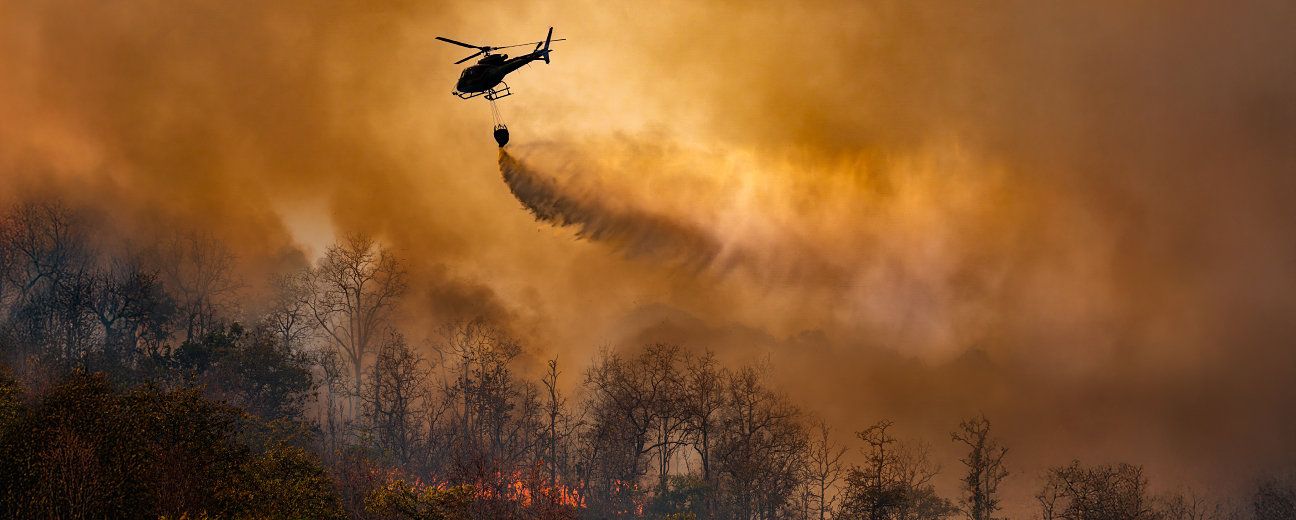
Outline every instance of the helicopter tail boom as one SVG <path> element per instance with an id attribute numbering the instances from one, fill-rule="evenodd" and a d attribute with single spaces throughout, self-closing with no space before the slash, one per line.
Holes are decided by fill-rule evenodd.
<path id="1" fill-rule="evenodd" d="M 552 37 L 553 27 L 551 27 L 548 32 L 544 45 L 544 51 L 543 58 L 546 64 L 550 64 L 549 52 L 549 48 Z"/>

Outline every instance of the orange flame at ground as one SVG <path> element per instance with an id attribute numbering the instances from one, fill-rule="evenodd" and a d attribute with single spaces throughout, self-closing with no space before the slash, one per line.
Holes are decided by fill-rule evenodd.
<path id="1" fill-rule="evenodd" d="M 510 473 L 498 472 L 491 478 L 482 479 L 482 485 L 474 486 L 473 498 L 480 502 L 503 502 L 512 503 L 522 508 L 547 507 L 572 508 L 585 508 L 585 501 L 578 489 L 556 481 L 550 482 L 542 474 L 538 465 L 528 469 L 517 469 Z M 374 468 L 374 475 L 390 489 L 402 482 L 418 493 L 422 493 L 429 489 L 445 491 L 457 485 L 447 481 L 437 480 L 425 481 L 420 477 L 414 477 L 411 482 L 409 475 L 396 468 Z M 639 504 L 637 510 L 641 513 L 643 504 Z"/>

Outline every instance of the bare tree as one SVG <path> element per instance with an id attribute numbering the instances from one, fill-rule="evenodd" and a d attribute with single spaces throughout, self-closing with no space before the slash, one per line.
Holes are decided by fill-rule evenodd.
<path id="1" fill-rule="evenodd" d="M 323 434 L 321 441 L 324 445 L 323 453 L 330 458 L 339 454 L 343 440 L 351 436 L 351 429 L 354 424 L 345 413 L 345 403 L 340 401 L 353 393 L 350 389 L 355 387 L 350 383 L 349 368 L 338 350 L 327 348 L 312 352 L 314 363 L 322 370 L 324 387 L 327 391 L 327 397 L 324 403 Z"/>
<path id="2" fill-rule="evenodd" d="M 278 274 L 272 276 L 269 284 L 271 292 L 269 308 L 264 320 L 279 339 L 285 344 L 294 348 L 300 348 L 310 339 L 314 326 L 310 309 L 305 302 L 311 301 L 308 295 L 314 288 L 307 284 L 304 277 Z"/>
<path id="3" fill-rule="evenodd" d="M 1255 520 L 1271 520 L 1296 518 L 1296 485 L 1292 484 L 1291 480 L 1280 478 L 1271 478 L 1261 482 L 1257 487 L 1252 499 Z"/>
<path id="4" fill-rule="evenodd" d="M 503 471 L 511 471 L 528 461 L 540 442 L 542 409 L 538 387 L 530 381 L 518 379 L 512 373 L 511 365 L 522 352 L 521 343 L 481 318 L 469 321 L 450 323 L 441 328 L 442 341 L 434 347 L 439 357 L 442 376 L 440 383 L 443 396 L 450 404 L 450 441 L 454 443 L 461 467 L 471 467 L 474 475 L 484 473 L 477 470 L 488 466 Z"/>
<path id="5" fill-rule="evenodd" d="M 143 267 L 131 260 L 114 259 L 109 261 L 109 265 L 94 274 L 91 288 L 90 309 L 102 330 L 104 354 L 117 363 L 127 363 L 144 352 L 139 348 L 141 340 L 155 353 L 159 345 L 171 337 L 171 323 L 175 310 L 172 300 L 162 291 L 156 275 L 145 271 Z"/>
<path id="6" fill-rule="evenodd" d="M 682 350 L 676 345 L 655 344 L 646 348 L 638 360 L 639 370 L 648 377 L 642 380 L 647 384 L 648 395 L 652 396 L 650 404 L 654 409 L 652 413 L 655 417 L 654 432 L 655 442 L 653 446 L 658 463 L 658 486 L 664 489 L 670 474 L 670 465 L 675 453 L 684 444 L 682 436 L 687 420 L 687 414 L 682 413 L 684 378 L 681 372 Z"/>
<path id="7" fill-rule="evenodd" d="M 725 388 L 729 373 L 717 365 L 714 353 L 708 350 L 697 356 L 685 355 L 685 381 L 681 399 L 682 411 L 684 419 L 684 435 L 700 460 L 703 480 L 710 490 L 716 488 L 712 457 L 716 441 L 720 436 L 722 414 L 727 404 Z M 708 493 L 704 500 L 707 513 L 713 517 L 716 513 L 715 493 Z"/>
<path id="8" fill-rule="evenodd" d="M 680 347 L 674 345 L 648 344 L 635 357 L 627 358 L 607 348 L 603 349 L 586 373 L 585 385 L 591 392 L 591 411 L 595 424 L 591 433 L 597 437 L 597 444 L 604 455 L 618 454 L 604 461 L 616 460 L 620 461 L 605 468 L 616 472 L 607 476 L 608 482 L 634 482 L 647 473 L 656 459 L 658 486 L 665 486 L 673 454 L 683 443 L 682 435 L 688 414 L 682 413 L 681 398 L 683 379 L 680 369 L 683 360 Z M 617 490 L 610 487 L 603 490 L 610 492 Z"/>
<path id="9" fill-rule="evenodd" d="M 722 430 L 715 449 L 715 468 L 720 475 L 719 486 L 723 493 L 722 508 L 730 517 L 742 519 L 770 519 L 782 516 L 795 499 L 795 491 L 801 487 L 802 466 L 808 439 L 799 408 L 790 403 L 786 396 L 771 389 L 766 383 L 769 365 L 762 363 L 743 367 L 730 375 L 726 385 L 726 407 L 723 414 Z"/>
<path id="10" fill-rule="evenodd" d="M 569 477 L 571 456 L 569 446 L 575 428 L 567 406 L 568 400 L 558 388 L 558 377 L 561 373 L 558 369 L 558 362 L 555 358 L 547 361 L 547 370 L 542 379 L 545 392 L 544 415 L 547 423 L 544 435 L 544 465 L 548 468 L 549 487 L 557 485 L 560 476 Z"/>
<path id="11" fill-rule="evenodd" d="M 29 301 L 38 296 L 42 288 L 47 290 L 60 284 L 60 280 L 69 273 L 77 270 L 79 266 L 88 262 L 89 254 L 79 222 L 72 212 L 60 203 L 56 202 L 19 204 L 5 219 L 6 230 L 4 234 L 7 268 L 4 272 L 9 284 L 17 290 L 18 298 Z"/>
<path id="12" fill-rule="evenodd" d="M 825 520 L 834 515 L 839 496 L 836 492 L 836 487 L 845 469 L 841 459 L 847 451 L 846 447 L 830 441 L 831 427 L 820 417 L 811 422 L 811 434 L 806 455 L 806 506 L 808 511 L 820 520 Z"/>
<path id="13" fill-rule="evenodd" d="M 1003 466 L 1003 458 L 1006 454 L 1007 448 L 999 446 L 998 440 L 989 437 L 990 422 L 982 415 L 960 423 L 961 431 L 951 432 L 952 440 L 966 444 L 969 449 L 968 456 L 960 460 L 967 468 L 967 475 L 962 479 L 964 495 L 961 500 L 965 507 L 965 513 L 970 520 L 990 520 L 993 513 L 999 509 L 999 501 L 996 497 L 997 488 L 1002 480 L 1009 473 Z"/>
<path id="14" fill-rule="evenodd" d="M 1142 467 L 1123 463 L 1115 465 L 1103 465 L 1090 468 L 1080 466 L 1079 461 L 1073 461 L 1071 465 L 1049 469 L 1043 489 L 1036 496 L 1042 507 L 1042 520 L 1153 520 L 1158 516 L 1154 507 L 1154 502 L 1148 492 L 1148 481 L 1144 475 Z"/>
<path id="15" fill-rule="evenodd" d="M 303 308 L 309 311 L 310 319 L 331 348 L 339 352 L 350 369 L 351 383 L 348 414 L 353 421 L 357 413 L 354 398 L 362 385 L 364 357 L 377 349 L 379 339 L 387 327 L 387 321 L 399 300 L 407 290 L 405 273 L 392 253 L 365 234 L 349 234 L 329 248 L 316 267 L 305 269 L 300 283 L 309 288 L 299 294 Z"/>
<path id="16" fill-rule="evenodd" d="M 1154 498 L 1155 519 L 1160 520 L 1237 520 L 1237 511 L 1230 511 L 1227 502 L 1210 500 L 1206 497 L 1190 489 L 1181 489 Z M 1292 508 L 1288 514 L 1276 516 L 1266 516 L 1257 514 L 1255 520 L 1264 520 L 1296 517 L 1296 508 Z"/>
<path id="17" fill-rule="evenodd" d="M 206 334 L 220 327 L 233 313 L 236 306 L 235 297 L 244 286 L 234 273 L 237 257 L 224 242 L 210 235 L 194 232 L 171 234 L 160 239 L 157 244 L 146 252 L 160 274 L 166 290 L 177 303 L 179 315 L 185 327 L 185 341 L 198 341 Z"/>
<path id="18" fill-rule="evenodd" d="M 14 353 L 23 356 L 40 353 L 50 355 L 65 364 L 75 363 L 87 351 L 94 328 L 94 320 L 88 310 L 93 279 L 92 255 L 80 220 L 69 209 L 56 202 L 19 204 L 5 219 L 4 248 L 8 265 L 4 273 L 7 285 L 13 288 L 13 295 L 4 297 L 7 310 L 6 331 L 16 337 L 24 352 Z"/>
<path id="19" fill-rule="evenodd" d="M 13 290 L 13 297 L 6 297 L 8 313 L 4 327 L 22 351 L 18 357 L 34 354 L 48 355 L 54 362 L 66 367 L 81 362 L 92 346 L 98 328 L 90 310 L 94 273 L 92 252 L 82 220 L 58 201 L 18 205 L 6 218 L 5 249 L 9 258 L 9 266 L 5 271 L 5 281 Z"/>
<path id="20" fill-rule="evenodd" d="M 423 357 L 408 346 L 403 335 L 392 332 L 379 349 L 369 378 L 362 387 L 362 409 L 367 422 L 372 428 L 379 445 L 392 453 L 401 464 L 410 463 L 415 451 L 420 449 L 425 437 L 423 426 L 426 421 L 427 413 L 432 407 L 429 383 L 431 368 Z"/>
<path id="21" fill-rule="evenodd" d="M 930 462 L 931 445 L 919 442 L 903 442 L 886 432 L 894 424 L 886 419 L 863 431 L 857 432 L 857 436 L 868 445 L 862 449 L 867 461 L 860 467 L 852 467 L 848 473 L 846 495 L 842 508 L 845 517 L 871 520 L 940 519 L 954 515 L 958 510 L 949 500 L 936 496 L 931 479 L 940 472 L 941 467 Z"/>

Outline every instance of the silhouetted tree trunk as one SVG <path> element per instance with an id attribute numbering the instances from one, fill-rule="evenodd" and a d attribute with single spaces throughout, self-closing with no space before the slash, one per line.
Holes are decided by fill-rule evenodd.
<path id="1" fill-rule="evenodd" d="M 415 451 L 421 448 L 425 437 L 423 428 L 432 399 L 428 386 L 431 369 L 423 358 L 406 344 L 404 337 L 397 333 L 392 333 L 380 348 L 369 379 L 362 388 L 362 408 L 368 424 L 372 427 L 378 444 L 393 453 L 401 464 L 409 464 Z"/>
<path id="2" fill-rule="evenodd" d="M 989 437 L 990 422 L 982 415 L 962 422 L 960 426 L 962 432 L 951 432 L 951 439 L 966 444 L 969 449 L 968 455 L 960 460 L 967 468 L 967 474 L 962 480 L 962 487 L 965 493 L 962 499 L 967 517 L 971 520 L 990 520 L 994 512 L 999 509 L 999 501 L 996 497 L 998 485 L 1008 473 L 1001 463 L 1008 449 L 999 446 L 998 440 Z"/>
<path id="3" fill-rule="evenodd" d="M 348 235 L 341 241 L 329 247 L 324 257 L 315 268 L 308 268 L 302 274 L 302 284 L 311 289 L 301 293 L 303 307 L 309 311 L 310 319 L 332 349 L 341 354 L 351 370 L 352 384 L 349 394 L 348 416 L 354 421 L 356 414 L 355 397 L 362 385 L 364 357 L 377 347 L 378 339 L 387 326 L 387 319 L 407 288 L 405 273 L 394 256 L 365 234 Z"/>
<path id="4" fill-rule="evenodd" d="M 91 256 L 83 227 L 72 212 L 57 202 L 19 204 L 5 219 L 4 248 L 8 264 L 4 280 L 11 289 L 3 302 L 7 308 L 5 328 L 21 352 L 10 353 L 21 359 L 36 354 L 50 355 L 57 364 L 67 367 L 77 362 L 88 346 L 93 323 L 89 308 L 92 273 Z"/>
<path id="5" fill-rule="evenodd" d="M 705 510 L 709 516 L 714 517 L 716 513 L 715 492 L 717 485 L 712 467 L 712 458 L 715 442 L 721 427 L 721 415 L 727 403 L 725 396 L 725 383 L 729 375 L 723 368 L 717 366 L 714 353 L 708 350 L 698 356 L 686 356 L 685 361 L 686 370 L 685 385 L 681 398 L 684 417 L 684 433 L 701 463 L 702 477 L 709 490 L 705 498 Z"/>
<path id="6" fill-rule="evenodd" d="M 936 495 L 931 479 L 940 472 L 941 467 L 930 462 L 931 445 L 919 442 L 901 442 L 886 431 L 894 423 L 884 420 L 856 435 L 868 445 L 863 450 L 867 462 L 861 467 L 854 467 L 848 472 L 846 494 L 842 509 L 843 517 L 869 520 L 940 519 L 955 515 L 959 510 L 950 501 Z"/>
<path id="7" fill-rule="evenodd" d="M 805 466 L 807 494 L 806 507 L 809 514 L 821 520 L 825 520 L 833 515 L 838 499 L 836 484 L 840 480 L 844 467 L 841 459 L 848 449 L 830 441 L 831 428 L 822 418 L 811 422 L 811 434 L 806 456 Z"/>
<path id="8" fill-rule="evenodd" d="M 233 275 L 237 257 L 225 243 L 209 235 L 190 232 L 173 234 L 162 239 L 146 253 L 160 273 L 165 289 L 176 302 L 180 318 L 185 329 L 185 341 L 199 341 L 208 333 L 224 325 L 236 306 L 235 298 L 244 285 Z"/>
<path id="9" fill-rule="evenodd" d="M 766 365 L 749 365 L 731 374 L 726 383 L 726 403 L 720 435 L 716 442 L 714 468 L 718 474 L 723 506 L 729 517 L 739 519 L 771 519 L 779 516 L 791 503 L 804 475 L 802 466 L 808 439 L 806 429 L 800 420 L 802 412 L 783 395 L 769 388 L 765 380 L 768 369 Z"/>
<path id="10" fill-rule="evenodd" d="M 1071 465 L 1049 469 L 1043 490 L 1035 496 L 1042 506 L 1041 516 L 1045 520 L 1151 520 L 1156 518 L 1153 502 L 1148 493 L 1148 482 L 1143 473 L 1142 467 L 1128 464 L 1108 465 L 1087 468 L 1074 461 Z"/>
<path id="11" fill-rule="evenodd" d="M 311 312 L 306 302 L 311 301 L 307 293 L 314 289 L 301 276 L 281 275 L 273 275 L 269 284 L 271 291 L 269 305 L 264 320 L 279 339 L 291 348 L 300 348 L 310 339 L 314 325 Z"/>

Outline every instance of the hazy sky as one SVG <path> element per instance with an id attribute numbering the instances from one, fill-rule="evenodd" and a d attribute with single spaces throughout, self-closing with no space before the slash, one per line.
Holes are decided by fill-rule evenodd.
<path id="1" fill-rule="evenodd" d="M 106 234 L 140 240 L 172 228 L 218 234 L 238 250 L 251 285 L 317 257 L 339 232 L 368 231 L 399 252 L 415 279 L 403 319 L 416 337 L 450 316 L 488 315 L 508 323 L 538 357 L 561 356 L 572 379 L 597 347 L 663 340 L 716 349 L 735 363 L 770 355 L 789 394 L 848 433 L 890 417 L 902 433 L 934 442 L 950 475 L 958 469 L 947 433 L 963 418 L 984 410 L 1009 445 L 1013 495 L 1027 507 L 1040 468 L 1070 461 L 1145 463 L 1159 485 L 1245 485 L 1258 473 L 1296 463 L 1296 35 L 1296 5 L 1284 0 L 1241 2 L 909 2 L 277 2 L 201 1 L 77 2 L 0 0 L 0 203 L 49 194 L 90 212 Z M 494 46 L 535 41 L 555 26 L 554 63 L 533 65 L 508 76 L 514 95 L 499 103 L 513 136 L 510 159 L 582 211 L 585 234 L 534 220 L 502 180 L 487 101 L 450 96 L 468 50 L 436 41 L 435 36 Z"/>

